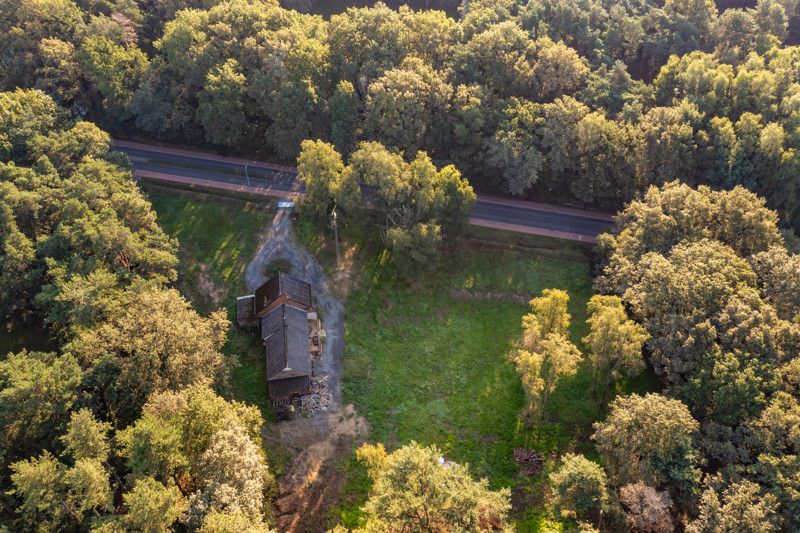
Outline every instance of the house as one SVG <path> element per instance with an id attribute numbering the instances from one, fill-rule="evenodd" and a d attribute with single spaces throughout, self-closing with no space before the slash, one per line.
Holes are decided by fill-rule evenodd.
<path id="1" fill-rule="evenodd" d="M 266 364 L 269 398 L 274 403 L 282 403 L 309 393 L 312 370 L 312 354 L 320 353 L 325 334 L 314 310 L 310 284 L 283 273 L 278 274 L 256 289 L 255 293 L 237 298 L 237 321 L 240 326 L 259 326 L 266 354 Z"/>

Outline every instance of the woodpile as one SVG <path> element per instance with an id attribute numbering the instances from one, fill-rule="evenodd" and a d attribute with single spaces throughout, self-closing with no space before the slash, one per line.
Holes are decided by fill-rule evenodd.
<path id="1" fill-rule="evenodd" d="M 521 471 L 528 476 L 536 476 L 543 466 L 544 460 L 542 454 L 534 450 L 527 448 L 519 447 L 514 449 L 514 457 L 516 462 L 519 466 Z"/>

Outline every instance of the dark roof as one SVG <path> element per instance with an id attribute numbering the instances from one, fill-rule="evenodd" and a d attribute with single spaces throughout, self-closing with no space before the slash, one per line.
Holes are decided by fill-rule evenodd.
<path id="1" fill-rule="evenodd" d="M 307 315 L 306 311 L 287 304 L 282 304 L 269 311 L 261 320 L 261 332 L 266 350 L 267 381 L 311 375 L 311 356 L 309 348 Z"/>
<path id="2" fill-rule="evenodd" d="M 288 299 L 306 307 L 310 308 L 312 304 L 310 284 L 292 277 L 280 271 L 277 275 L 272 277 L 255 291 L 255 312 L 257 314 L 267 307 L 282 295 L 286 295 Z"/>

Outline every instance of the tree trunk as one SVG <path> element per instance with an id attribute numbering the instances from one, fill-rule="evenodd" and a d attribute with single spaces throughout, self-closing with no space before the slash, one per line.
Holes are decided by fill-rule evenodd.
<path id="1" fill-rule="evenodd" d="M 602 404 L 603 400 L 604 401 L 607 390 L 608 389 L 611 382 L 611 372 L 609 372 L 607 378 L 600 400 Z"/>

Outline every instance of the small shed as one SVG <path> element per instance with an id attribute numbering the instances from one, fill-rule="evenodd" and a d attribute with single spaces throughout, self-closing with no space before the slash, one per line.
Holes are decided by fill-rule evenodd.
<path id="1" fill-rule="evenodd" d="M 237 324 L 241 327 L 258 327 L 259 321 L 255 314 L 255 298 L 253 294 L 242 296 L 237 298 L 236 303 L 236 308 Z"/>
<path id="2" fill-rule="evenodd" d="M 274 402 L 286 401 L 298 396 L 308 394 L 310 389 L 310 377 L 312 372 L 311 355 L 309 347 L 307 311 L 284 303 L 273 307 L 261 318 L 261 335 L 266 351 L 266 365 L 269 397 Z"/>
<path id="3" fill-rule="evenodd" d="M 280 272 L 255 290 L 255 315 L 261 318 L 274 308 L 285 303 L 289 303 L 307 311 L 312 310 L 312 297 L 310 284 L 292 277 L 287 274 Z"/>

